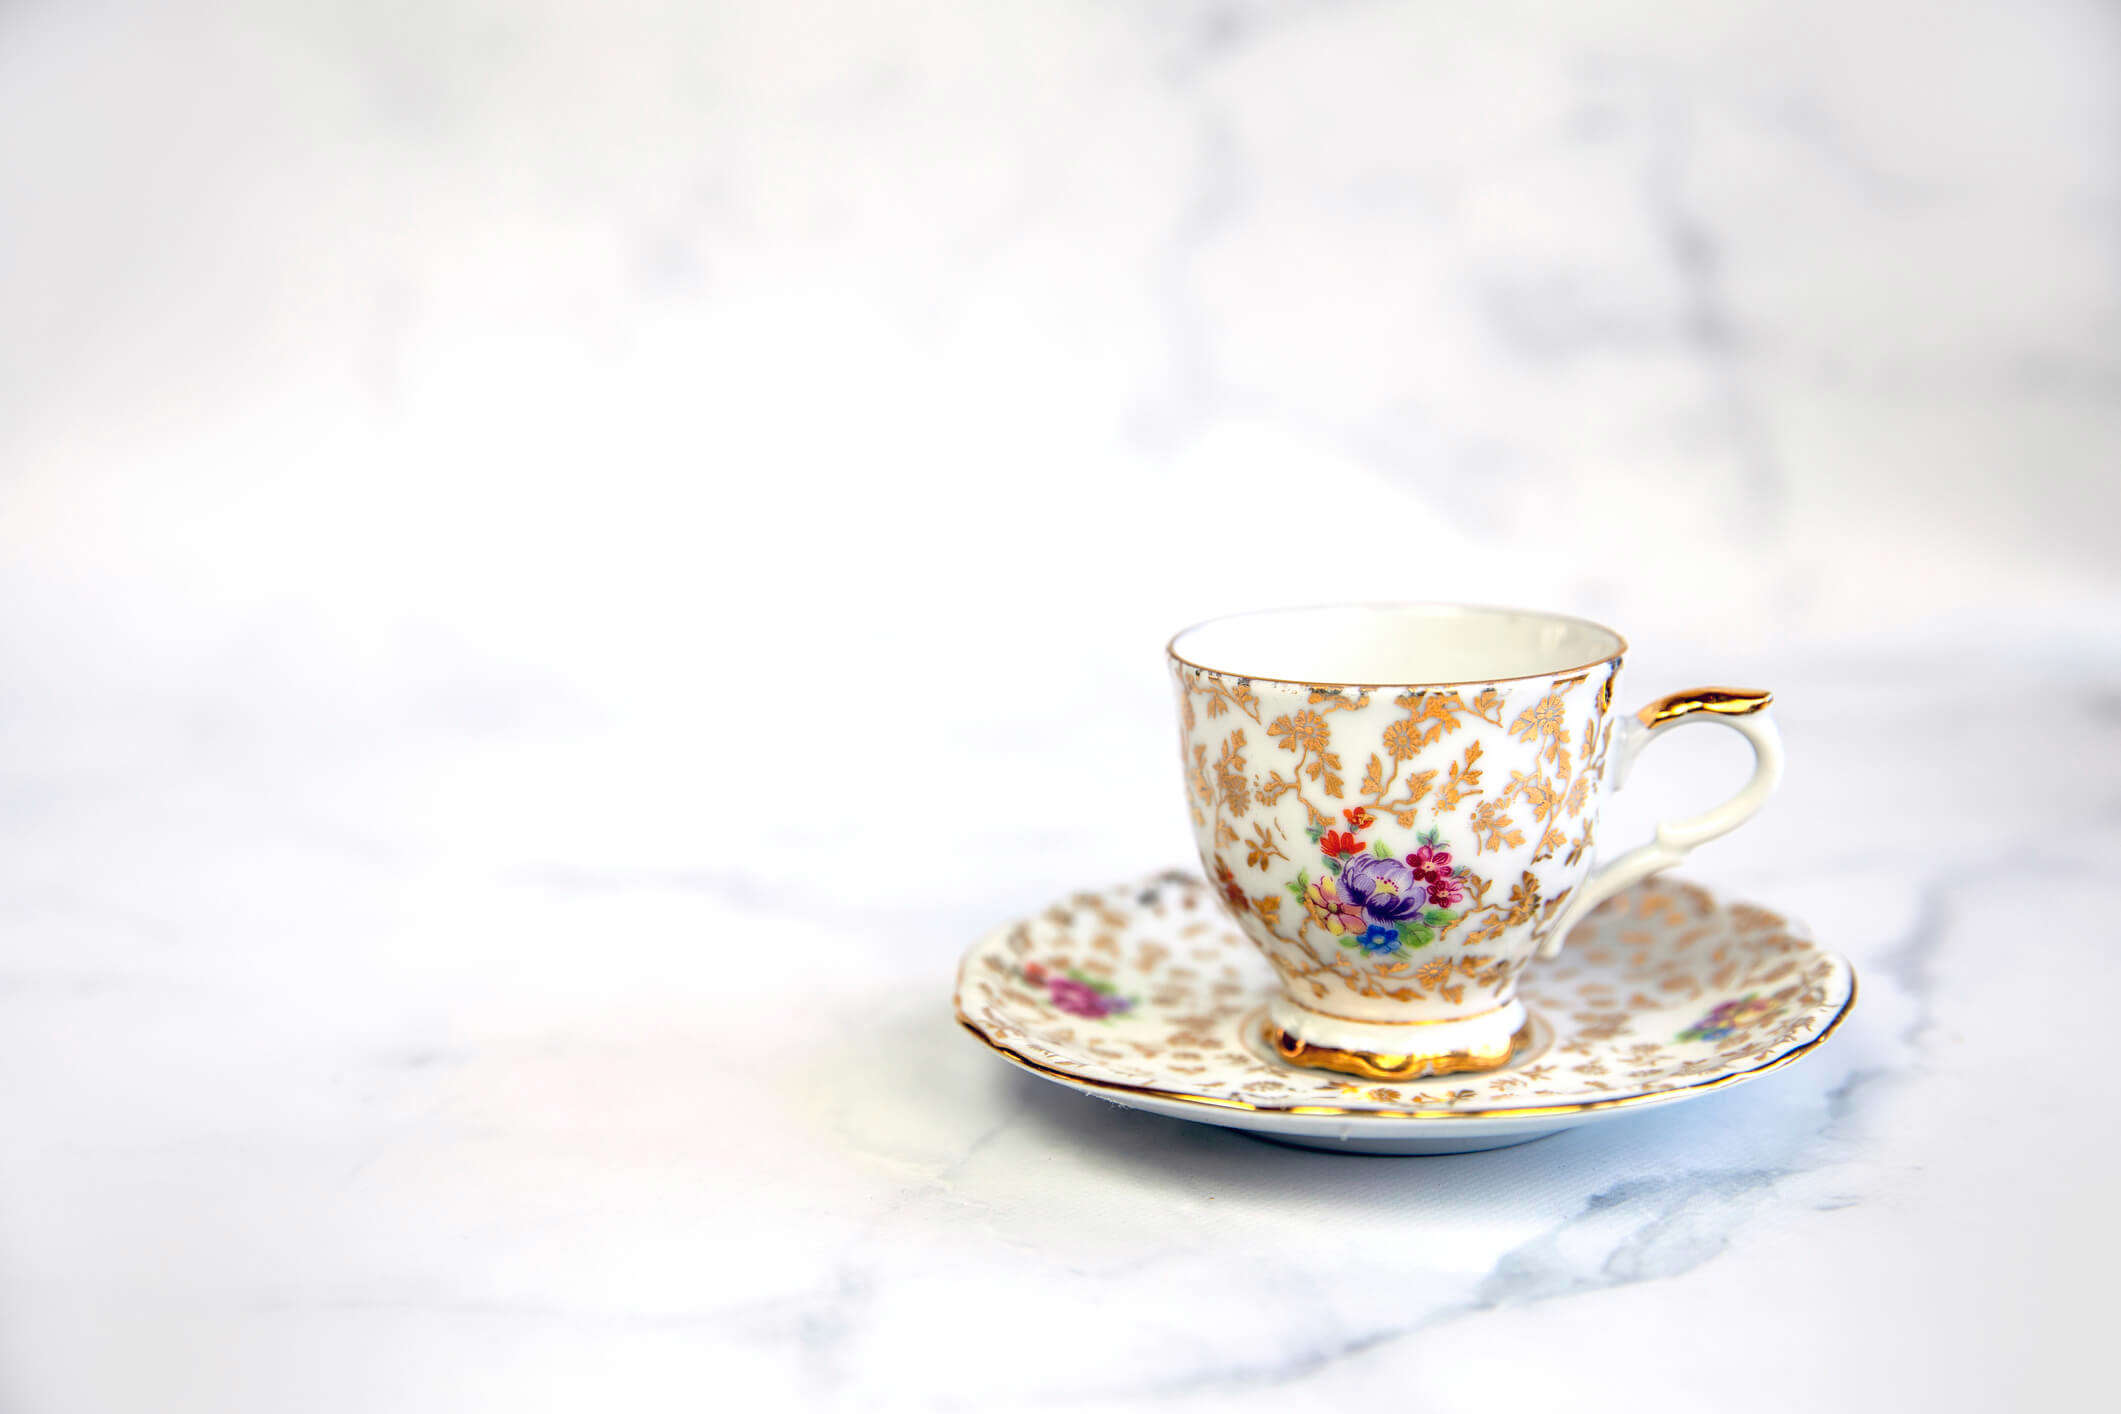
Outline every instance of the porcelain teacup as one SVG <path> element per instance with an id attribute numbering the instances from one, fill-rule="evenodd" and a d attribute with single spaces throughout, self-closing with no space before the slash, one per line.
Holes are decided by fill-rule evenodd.
<path id="1" fill-rule="evenodd" d="M 1275 967 L 1281 983 L 1264 1020 L 1265 1041 L 1287 1062 L 1388 1081 L 1500 1067 L 1524 1045 L 1532 1029 L 1516 981 L 1534 955 L 1553 957 L 1575 922 L 1596 904 L 1741 824 L 1762 806 L 1779 781 L 1783 757 L 1766 692 L 1712 687 L 1667 695 L 1627 717 L 1610 710 L 1627 643 L 1617 632 L 1586 620 L 1542 612 L 1435 604 L 1293 608 L 1215 619 L 1180 632 L 1167 648 L 1180 712 L 1187 799 L 1202 862 L 1230 914 Z M 1728 802 L 1696 818 L 1660 824 L 1652 840 L 1596 868 L 1598 808 L 1643 747 L 1677 725 L 1716 721 L 1744 734 L 1756 753 L 1752 779 Z"/>

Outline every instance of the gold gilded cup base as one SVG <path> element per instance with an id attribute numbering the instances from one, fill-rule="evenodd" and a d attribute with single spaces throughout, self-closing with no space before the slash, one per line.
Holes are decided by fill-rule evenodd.
<path id="1" fill-rule="evenodd" d="M 1384 1054 L 1316 1045 L 1302 1040 L 1270 1020 L 1264 1025 L 1263 1038 L 1279 1057 L 1296 1066 L 1344 1073 L 1378 1081 L 1401 1081 L 1496 1069 L 1508 1063 L 1531 1039 L 1533 1028 L 1529 1015 L 1521 1028 L 1498 1048 L 1462 1050 L 1439 1054 Z"/>

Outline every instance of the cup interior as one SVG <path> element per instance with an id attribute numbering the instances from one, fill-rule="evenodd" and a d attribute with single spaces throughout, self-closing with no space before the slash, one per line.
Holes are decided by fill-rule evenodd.
<path id="1" fill-rule="evenodd" d="M 1437 604 L 1335 606 L 1265 611 L 1212 620 L 1182 631 L 1170 642 L 1170 654 L 1184 663 L 1229 676 L 1327 686 L 1440 686 L 1552 675 L 1594 666 L 1625 651 L 1621 635 L 1588 620 L 1534 611 Z"/>

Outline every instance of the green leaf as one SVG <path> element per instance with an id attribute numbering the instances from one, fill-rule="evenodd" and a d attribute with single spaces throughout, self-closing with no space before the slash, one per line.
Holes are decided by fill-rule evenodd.
<path id="1" fill-rule="evenodd" d="M 1338 876 L 1344 868 L 1343 862 L 1339 858 L 1329 856 L 1324 859 L 1324 865 L 1334 876 Z"/>
<path id="2" fill-rule="evenodd" d="M 1455 920 L 1458 915 L 1450 911 L 1436 908 L 1426 909 L 1423 915 L 1423 920 L 1426 924 L 1439 926 Z"/>
<path id="3" fill-rule="evenodd" d="M 1340 945 L 1347 948 L 1354 948 L 1359 945 L 1355 938 L 1344 934 L 1340 939 Z"/>
<path id="4" fill-rule="evenodd" d="M 1381 837 L 1373 841 L 1372 852 L 1377 858 L 1392 858 L 1392 851 Z"/>
<path id="5" fill-rule="evenodd" d="M 1315 843 L 1320 841 L 1324 832 L 1321 827 L 1312 826 L 1306 828 L 1306 833 L 1309 839 Z"/>

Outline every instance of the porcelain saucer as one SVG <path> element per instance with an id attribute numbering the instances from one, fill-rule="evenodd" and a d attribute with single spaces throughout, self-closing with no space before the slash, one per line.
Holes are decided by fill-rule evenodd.
<path id="1" fill-rule="evenodd" d="M 955 989 L 958 1019 L 975 1037 L 1032 1073 L 1123 1106 L 1228 1127 L 1303 1147 L 1381 1154 L 1448 1154 L 1504 1147 L 1648 1107 L 1690 1101 L 1796 1061 L 1821 1044 L 1853 1007 L 1856 979 L 1847 961 L 1818 947 L 1802 927 L 1774 913 L 1665 876 L 1639 884 L 1596 909 L 1574 930 L 1560 959 L 1533 965 L 1519 988 L 1533 1015 L 1533 1037 L 1506 1068 L 1438 1080 L 1383 1084 L 1287 1065 L 1259 1034 L 1276 983 L 1265 961 L 1224 916 L 1203 879 L 1175 871 L 1100 892 L 1079 893 L 987 935 L 968 950 Z"/>

